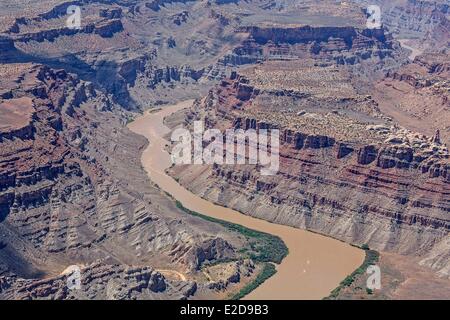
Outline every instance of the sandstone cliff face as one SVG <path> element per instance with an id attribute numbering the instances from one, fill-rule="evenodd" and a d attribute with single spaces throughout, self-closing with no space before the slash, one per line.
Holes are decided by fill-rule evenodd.
<path id="1" fill-rule="evenodd" d="M 11 89 L 12 97 L 0 101 L 2 116 L 0 124 L 0 272 L 2 287 L 1 298 L 53 298 L 64 299 L 73 297 L 64 286 L 64 278 L 54 276 L 68 265 L 78 263 L 89 265 L 96 261 L 106 265 L 85 272 L 94 274 L 85 283 L 87 288 L 78 298 L 106 297 L 104 289 L 98 289 L 97 277 L 112 281 L 113 298 L 157 298 L 157 293 L 166 298 L 186 298 L 195 292 L 195 283 L 185 282 L 164 286 L 164 278 L 149 269 L 125 269 L 125 265 L 155 265 L 161 267 L 169 264 L 186 273 L 196 272 L 204 262 L 235 257 L 235 246 L 239 244 L 222 227 L 211 225 L 212 229 L 199 218 L 189 217 L 176 208 L 173 202 L 148 181 L 137 157 L 131 155 L 139 152 L 145 145 L 144 139 L 135 136 L 128 131 L 119 115 L 122 110 L 88 82 L 83 81 L 71 74 L 39 65 L 10 64 L 1 67 L 6 77 L 0 80 L 2 87 Z M 186 224 L 185 219 L 198 221 L 193 225 Z M 12 121 L 17 114 L 21 115 L 18 122 Z"/>
<path id="2" fill-rule="evenodd" d="M 174 82 L 179 82 L 184 83 L 197 81 L 204 75 L 205 71 L 204 69 L 198 70 L 193 69 L 187 65 L 184 65 L 180 67 L 174 66 L 167 66 L 164 68 L 153 68 L 148 71 L 147 75 L 149 79 L 149 88 L 155 88 L 159 84 L 163 82 L 167 83 Z"/>
<path id="3" fill-rule="evenodd" d="M 252 27 L 244 28 L 242 32 L 248 32 L 255 41 L 260 44 L 267 44 L 269 41 L 275 44 L 286 43 L 292 44 L 299 43 L 306 43 L 315 41 L 324 43 L 324 45 L 330 45 L 328 46 L 336 45 L 337 42 L 329 42 L 330 39 L 334 39 L 345 43 L 347 48 L 351 48 L 356 41 L 355 46 L 363 47 L 364 43 L 361 43 L 362 35 L 385 43 L 386 39 L 383 29 L 363 30 L 358 30 L 353 27 L 319 27 L 303 26 L 305 27 L 287 28 L 286 27 L 278 28 L 274 27 L 270 28 Z M 339 49 L 337 46 L 335 49 Z M 366 43 L 367 48 L 368 43 Z"/>
<path id="4" fill-rule="evenodd" d="M 448 240 L 450 229 L 448 201 L 449 165 L 447 148 L 431 138 L 395 126 L 367 125 L 361 127 L 361 132 L 356 140 L 345 140 L 340 135 L 337 121 L 327 135 L 313 133 L 311 120 L 304 122 L 305 112 L 286 117 L 291 122 L 284 122 L 282 113 L 273 110 L 267 115 L 258 108 L 258 96 L 267 93 L 256 89 L 245 79 L 234 74 L 231 79 L 214 88 L 203 102 L 197 104 L 187 115 L 189 124 L 193 119 L 202 119 L 207 127 L 222 128 L 261 129 L 280 128 L 280 170 L 275 176 L 261 176 L 257 166 L 245 165 L 213 165 L 207 170 L 185 166 L 172 168 L 171 173 L 190 190 L 210 200 L 233 208 L 250 215 L 279 223 L 315 231 L 352 243 L 367 244 L 376 249 L 420 256 L 423 263 L 448 277 L 448 250 L 444 249 Z M 283 96 L 280 91 L 271 90 L 272 96 Z M 357 126 L 348 124 L 349 130 L 359 130 Z M 246 88 L 248 94 L 242 96 L 242 85 Z M 297 121 L 301 121 L 297 129 L 293 129 Z"/>
<path id="5" fill-rule="evenodd" d="M 17 41 L 22 42 L 35 41 L 39 42 L 48 41 L 53 41 L 57 38 L 63 36 L 67 36 L 74 35 L 78 33 L 85 33 L 89 34 L 91 33 L 100 35 L 102 37 L 109 37 L 113 36 L 117 32 L 123 31 L 123 25 L 119 19 L 105 21 L 97 24 L 90 24 L 86 26 L 79 30 L 75 29 L 62 28 L 60 29 L 52 29 L 33 33 L 29 33 L 23 34 L 17 37 Z"/>
<path id="6" fill-rule="evenodd" d="M 353 27 L 322 27 L 318 26 L 284 27 L 253 27 L 242 27 L 239 31 L 249 35 L 247 40 L 240 46 L 234 49 L 232 53 L 224 58 L 224 63 L 239 64 L 245 64 L 274 59 L 293 59 L 301 57 L 312 57 L 322 59 L 333 59 L 337 64 L 354 65 L 369 59 L 379 60 L 393 58 L 392 50 L 395 45 L 391 38 L 386 36 L 384 29 L 360 29 Z"/>

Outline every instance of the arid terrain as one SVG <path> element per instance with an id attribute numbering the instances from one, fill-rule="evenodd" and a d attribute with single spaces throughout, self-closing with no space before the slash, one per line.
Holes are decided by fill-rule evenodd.
<path id="1" fill-rule="evenodd" d="M 274 282 L 295 255 L 293 244 L 279 236 L 231 221 L 210 219 L 207 213 L 190 211 L 175 194 L 153 181 L 141 158 L 152 141 L 130 129 L 142 115 L 184 101 L 191 101 L 164 119 L 166 127 L 192 129 L 194 120 L 211 129 L 278 129 L 280 133 L 280 168 L 275 175 L 262 175 L 258 165 L 175 165 L 166 171 L 185 191 L 247 218 L 253 217 L 282 228 L 293 227 L 319 238 L 365 249 L 366 259 L 360 269 L 358 252 L 351 256 L 356 270 L 341 282 L 330 276 L 337 289 L 314 298 L 345 299 L 450 299 L 450 168 L 448 147 L 450 143 L 450 4 L 445 0 L 352 0 L 348 1 L 278 0 L 96 0 L 56 1 L 3 0 L 0 4 L 0 299 L 234 299 L 257 296 L 273 283 L 272 298 L 285 297 Z M 381 267 L 381 289 L 367 290 L 365 268 L 372 263 Z M 381 28 L 368 29 L 366 9 L 371 3 L 381 7 Z M 81 268 L 81 290 L 71 290 L 67 285 L 71 265 Z M 80 8 L 80 28 L 70 26 L 70 5 Z M 330 250 L 318 245 L 317 257 L 336 260 Z M 298 262 L 301 273 L 316 262 L 306 259 Z"/>

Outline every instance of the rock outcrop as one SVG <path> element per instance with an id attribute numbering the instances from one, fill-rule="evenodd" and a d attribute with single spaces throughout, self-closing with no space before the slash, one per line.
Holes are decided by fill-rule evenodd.
<path id="1" fill-rule="evenodd" d="M 450 75 L 450 60 L 448 55 L 445 51 L 440 53 L 436 52 L 418 55 L 412 62 L 394 70 L 389 71 L 385 77 L 376 83 L 373 97 L 377 102 L 382 112 L 396 120 L 402 122 L 405 127 L 412 130 L 420 130 L 429 136 L 433 136 L 436 132 L 436 130 L 440 130 L 440 141 L 444 144 L 449 144 L 450 140 L 447 128 L 450 102 L 449 90 L 450 86 L 448 79 Z"/>
<path id="2" fill-rule="evenodd" d="M 123 31 L 123 25 L 119 19 L 114 19 L 94 24 L 90 24 L 85 26 L 80 29 L 71 29 L 67 28 L 53 29 L 46 30 L 33 33 L 26 33 L 21 35 L 17 37 L 17 41 L 22 42 L 35 41 L 39 42 L 48 41 L 53 42 L 57 37 L 67 36 L 71 36 L 80 33 L 93 34 L 97 34 L 102 37 L 112 37 L 115 33 Z"/>
<path id="3" fill-rule="evenodd" d="M 448 41 L 448 31 L 450 27 L 450 18 L 449 20 L 450 7 L 448 1 L 442 0 L 433 1 L 427 0 L 388 1 L 384 0 L 378 0 L 373 3 L 378 4 L 383 8 L 383 22 L 391 31 L 394 34 L 400 38 L 407 38 L 411 39 L 415 46 L 422 48 L 438 49 L 445 46 Z"/>
<path id="4" fill-rule="evenodd" d="M 293 59 L 303 57 L 311 57 L 322 59 L 333 59 L 337 64 L 354 65 L 366 60 L 388 60 L 394 58 L 392 49 L 395 44 L 390 37 L 386 35 L 384 29 L 360 29 L 353 27 L 333 27 L 307 26 L 293 27 L 261 27 L 257 26 L 243 27 L 239 31 L 248 34 L 248 39 L 239 47 L 235 48 L 231 54 L 224 57 L 223 64 L 243 64 L 254 63 L 259 61 L 279 59 Z"/>
<path id="5" fill-rule="evenodd" d="M 194 293 L 196 284 L 188 281 L 168 285 L 162 276 L 148 267 L 134 269 L 126 268 L 124 264 L 146 266 L 170 264 L 180 270 L 194 272 L 206 261 L 211 262 L 227 258 L 235 258 L 236 240 L 228 236 L 224 228 L 212 225 L 212 234 L 200 218 L 187 217 L 198 221 L 196 227 L 187 226 L 183 221 L 186 217 L 174 204 L 146 179 L 138 158 L 132 156 L 145 146 L 145 139 L 134 136 L 123 124 L 117 105 L 90 84 L 67 72 L 33 64 L 10 64 L 1 66 L 1 71 L 5 76 L 0 81 L 2 87 L 11 91 L 12 97 L 0 99 L 0 242 L 0 271 L 2 287 L 1 298 L 39 299 L 98 298 L 106 297 L 104 290 L 112 290 L 111 298 L 118 299 L 147 298 L 163 298 L 184 299 Z M 91 264 L 97 260 L 106 266 L 87 268 L 87 291 L 79 294 L 67 292 L 64 277 L 54 277 L 54 270 L 62 270 L 71 263 Z M 120 70 L 127 78 L 126 65 Z M 167 209 L 168 216 L 162 214 Z"/>
<path id="6" fill-rule="evenodd" d="M 101 299 L 108 300 L 153 299 L 185 299 L 195 292 L 195 288 L 196 284 L 191 282 L 186 283 L 168 280 L 160 273 L 148 267 L 136 267 L 116 265 L 110 265 L 99 263 L 95 263 L 85 267 L 80 268 L 80 288 L 69 288 L 67 284 L 72 273 L 69 273 L 38 281 L 16 278 L 0 277 L 0 297 L 4 299 L 25 300 L 33 300 L 37 299 L 54 300 L 76 299 L 81 300 Z M 183 293 L 177 289 L 181 287 L 191 287 L 190 291 L 185 288 Z"/>
<path id="7" fill-rule="evenodd" d="M 275 109 L 277 99 L 285 99 L 286 93 L 281 87 L 293 87 L 293 83 L 302 81 L 297 78 L 290 78 L 289 71 L 281 78 L 269 77 L 268 87 L 258 78 L 254 78 L 253 73 L 245 72 L 251 80 L 234 75 L 211 91 L 205 100 L 196 104 L 187 115 L 187 124 L 194 120 L 203 120 L 206 127 L 253 129 L 280 129 L 280 169 L 275 176 L 261 176 L 257 166 L 245 165 L 212 165 L 208 171 L 199 171 L 189 166 L 171 169 L 172 174 L 181 182 L 190 181 L 186 187 L 205 198 L 233 208 L 253 216 L 326 234 L 348 242 L 361 244 L 366 243 L 377 249 L 419 256 L 431 267 L 442 273 L 446 272 L 449 261 L 427 258 L 430 253 L 442 248 L 439 244 L 449 236 L 450 224 L 447 215 L 449 209 L 446 203 L 450 164 L 448 150 L 434 138 L 425 136 L 391 124 L 366 124 L 358 118 L 372 119 L 375 123 L 381 121 L 377 112 L 369 112 L 373 116 L 364 115 L 366 109 L 357 108 L 346 116 L 331 112 L 324 115 L 321 109 L 307 113 L 288 109 L 286 104 L 279 104 L 287 109 Z M 254 92 L 241 97 L 242 86 L 254 88 L 245 92 Z M 266 110 L 265 100 L 272 101 L 272 109 Z M 254 71 L 257 75 L 259 69 L 269 68 L 262 65 Z M 299 68 L 290 62 L 291 69 Z"/>

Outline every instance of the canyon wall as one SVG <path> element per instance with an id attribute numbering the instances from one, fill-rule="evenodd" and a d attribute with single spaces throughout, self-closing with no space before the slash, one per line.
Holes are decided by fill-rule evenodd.
<path id="1" fill-rule="evenodd" d="M 444 276 L 449 277 L 450 254 L 446 248 L 450 231 L 448 199 L 449 171 L 448 150 L 439 140 L 438 136 L 431 138 L 395 126 L 377 125 L 362 125 L 360 135 L 364 140 L 346 140 L 337 133 L 323 134 L 314 133 L 308 119 L 297 129 L 286 127 L 281 110 L 272 112 L 266 117 L 260 110 L 258 96 L 265 93 L 252 87 L 252 82 L 241 76 L 234 76 L 211 91 L 207 97 L 192 108 L 186 115 L 186 124 L 195 119 L 204 121 L 206 128 L 265 129 L 280 128 L 280 168 L 277 174 L 272 176 L 261 176 L 260 166 L 242 165 L 210 165 L 207 169 L 189 166 L 172 167 L 171 172 L 186 187 L 205 198 L 256 217 L 321 233 L 351 243 L 361 245 L 365 243 L 378 250 L 388 251 L 420 257 L 423 263 Z M 305 117 L 304 111 L 287 117 L 293 124 Z M 283 90 L 270 90 L 271 96 L 284 96 Z M 358 130 L 348 125 L 349 130 Z"/>

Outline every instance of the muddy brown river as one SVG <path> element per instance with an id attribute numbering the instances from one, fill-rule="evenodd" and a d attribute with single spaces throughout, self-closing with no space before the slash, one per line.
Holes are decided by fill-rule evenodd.
<path id="1" fill-rule="evenodd" d="M 171 131 L 162 123 L 165 117 L 184 108 L 188 108 L 193 101 L 185 101 L 177 104 L 165 107 L 161 111 L 149 112 L 132 122 L 129 127 L 132 131 L 147 138 L 150 143 L 142 155 L 142 163 L 151 180 L 163 190 L 170 194 L 187 208 L 205 215 L 242 225 L 249 228 L 279 236 L 285 243 L 289 250 L 289 254 L 277 267 L 277 273 L 248 295 L 244 299 L 321 299 L 327 295 L 347 276 L 362 264 L 364 257 L 364 251 L 337 240 L 310 232 L 283 225 L 276 224 L 248 216 L 228 208 L 222 207 L 203 199 L 184 188 L 164 172 L 171 166 L 171 159 L 164 146 L 169 142 L 163 138 Z"/>

